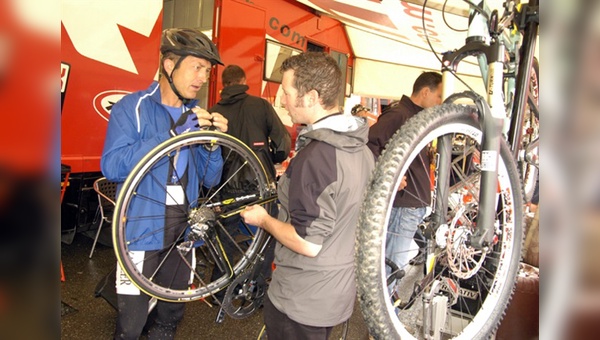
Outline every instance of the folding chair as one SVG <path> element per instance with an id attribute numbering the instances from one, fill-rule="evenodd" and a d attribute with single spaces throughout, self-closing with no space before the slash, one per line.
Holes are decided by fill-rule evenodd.
<path id="1" fill-rule="evenodd" d="M 105 177 L 101 177 L 95 181 L 93 187 L 98 195 L 99 205 L 98 207 L 101 219 L 98 228 L 93 244 L 89 257 L 92 258 L 93 253 L 101 231 L 104 222 L 112 223 L 112 218 L 116 199 L 116 195 L 117 183 L 115 182 L 108 181 Z"/>

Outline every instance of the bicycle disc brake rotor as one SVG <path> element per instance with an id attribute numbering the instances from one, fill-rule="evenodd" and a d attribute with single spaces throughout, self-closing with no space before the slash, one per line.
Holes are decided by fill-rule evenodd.
<path id="1" fill-rule="evenodd" d="M 446 249 L 448 265 L 454 275 L 461 279 L 468 279 L 478 272 L 486 257 L 486 253 L 471 246 L 469 241 L 472 234 L 471 225 L 461 225 L 461 216 L 464 216 L 465 210 L 463 206 L 458 212 L 450 226 L 448 232 L 448 236 L 446 240 Z"/>
<path id="2" fill-rule="evenodd" d="M 265 290 L 264 284 L 258 284 L 256 280 L 250 277 L 250 272 L 246 272 L 235 278 L 227 289 L 223 300 L 222 307 L 227 314 L 234 319 L 243 319 L 253 314 L 262 304 L 264 298 Z"/>

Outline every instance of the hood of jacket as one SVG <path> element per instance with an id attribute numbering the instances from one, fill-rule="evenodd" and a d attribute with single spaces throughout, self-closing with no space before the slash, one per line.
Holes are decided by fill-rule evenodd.
<path id="1" fill-rule="evenodd" d="M 324 142 L 347 152 L 357 152 L 361 151 L 363 146 L 367 144 L 368 140 L 368 124 L 365 118 L 346 115 L 338 113 L 326 117 L 311 125 L 309 125 L 300 131 L 296 144 L 296 152 L 310 143 L 311 140 L 316 140 Z"/>
<path id="2" fill-rule="evenodd" d="M 236 84 L 235 85 L 231 85 L 224 88 L 221 92 L 221 99 L 217 104 L 224 105 L 230 105 L 246 98 L 249 95 L 245 92 L 250 88 L 246 85 Z"/>

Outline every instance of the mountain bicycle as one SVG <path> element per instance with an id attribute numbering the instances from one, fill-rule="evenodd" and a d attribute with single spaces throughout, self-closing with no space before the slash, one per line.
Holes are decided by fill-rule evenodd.
<path id="1" fill-rule="evenodd" d="M 484 1 L 477 5 L 467 0 L 470 8 L 468 36 L 462 48 L 442 54 L 442 67 L 444 104 L 422 111 L 406 122 L 389 141 L 379 159 L 367 189 L 366 199 L 361 207 L 356 246 L 356 263 L 359 303 L 371 335 L 377 339 L 472 339 L 489 338 L 497 328 L 512 295 L 519 266 L 523 237 L 523 176 L 535 179 L 528 171 L 536 168 L 539 128 L 537 102 L 539 69 L 533 57 L 539 24 L 539 6 L 537 0 L 532 0 L 527 5 L 510 1 L 504 2 L 504 15 L 489 9 Z M 432 174 L 432 202 L 426 202 L 432 210 L 420 226 L 426 241 L 426 263 L 399 267 L 385 258 L 385 244 L 389 235 L 388 224 L 395 195 L 409 167 L 425 147 L 429 150 L 433 164 L 422 164 L 423 170 Z M 486 99 L 473 91 L 449 95 L 460 62 L 468 56 L 476 56 L 485 83 Z"/>
<path id="2" fill-rule="evenodd" d="M 275 182 L 268 175 L 255 153 L 242 142 L 234 137 L 217 131 L 198 131 L 179 135 L 164 142 L 153 149 L 139 161 L 121 187 L 117 198 L 113 220 L 113 240 L 117 260 L 132 283 L 145 293 L 158 299 L 175 302 L 188 302 L 202 299 L 210 304 L 210 297 L 220 290 L 227 289 L 224 300 L 211 299 L 232 317 L 238 319 L 249 316 L 261 306 L 265 291 L 265 281 L 259 270 L 264 259 L 263 252 L 272 238 L 267 233 L 236 218 L 246 205 L 261 204 L 270 212 L 276 204 Z M 187 171 L 185 176 L 172 172 L 178 182 L 191 173 L 198 177 L 200 188 L 197 197 L 189 197 L 185 194 L 183 205 L 168 205 L 168 200 L 176 200 L 166 183 L 165 164 L 170 164 L 172 169 L 181 150 L 189 150 L 188 166 L 195 166 L 198 171 Z M 186 287 L 175 286 L 167 279 L 157 280 L 155 272 L 149 273 L 141 269 L 143 261 L 157 261 L 159 270 L 170 256 L 180 257 L 190 271 L 190 279 Z M 196 151 L 200 148 L 207 150 L 210 158 L 214 152 L 224 161 L 220 184 L 216 186 L 205 186 L 202 153 Z M 161 249 L 144 252 L 141 257 L 135 251 L 135 245 L 155 239 L 166 240 Z M 164 197 L 165 201 L 157 201 L 155 192 L 151 195 L 145 191 L 149 184 Z M 144 227 L 155 220 L 163 227 L 157 230 Z M 132 209 L 136 202 L 152 209 Z M 215 270 L 220 275 L 212 275 Z M 164 211 L 164 215 L 155 212 Z"/>

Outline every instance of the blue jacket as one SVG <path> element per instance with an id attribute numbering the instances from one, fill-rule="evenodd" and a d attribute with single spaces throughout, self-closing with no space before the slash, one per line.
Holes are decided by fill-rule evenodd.
<path id="1" fill-rule="evenodd" d="M 146 90 L 135 92 L 124 97 L 113 106 L 109 120 L 101 162 L 101 171 L 108 180 L 118 182 L 118 190 L 137 163 L 154 148 L 171 137 L 169 131 L 173 123 L 168 111 L 161 103 L 161 96 L 158 83 L 154 82 Z M 164 180 L 159 183 L 151 178 L 144 178 L 136 190 L 137 194 L 132 200 L 127 212 L 127 216 L 165 216 L 166 197 L 165 186 L 168 180 L 169 170 L 169 162 L 163 162 L 153 169 L 153 175 Z M 188 183 L 186 189 L 186 197 L 190 200 L 197 198 L 201 179 L 204 187 L 211 187 L 219 185 L 223 163 L 220 151 L 210 153 L 201 146 L 190 151 L 196 153 L 188 158 Z M 141 235 L 154 235 L 142 238 L 136 243 L 130 244 L 130 250 L 154 250 L 161 249 L 165 243 L 163 231 L 165 224 L 164 218 L 127 221 L 127 240 L 137 239 Z M 198 168 L 205 172 L 204 178 L 200 179 L 196 167 L 190 166 L 192 159 L 199 164 Z M 187 106 L 190 108 L 196 105 L 198 101 L 193 101 Z M 151 199 L 141 199 L 137 197 L 148 197 Z"/>

